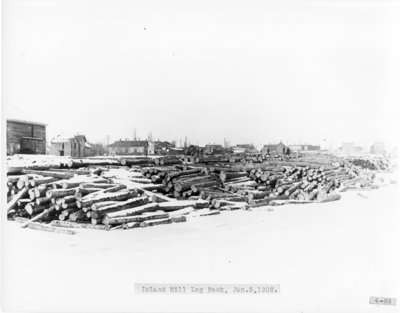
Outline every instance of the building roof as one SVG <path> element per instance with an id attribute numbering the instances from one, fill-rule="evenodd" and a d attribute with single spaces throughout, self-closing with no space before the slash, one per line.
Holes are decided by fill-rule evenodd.
<path id="1" fill-rule="evenodd" d="M 275 148 L 279 146 L 286 146 L 281 142 L 277 143 L 279 144 L 272 144 L 264 145 L 263 148 Z"/>
<path id="2" fill-rule="evenodd" d="M 154 141 L 154 145 L 163 147 L 167 147 L 172 146 L 172 143 L 171 143 L 167 141 L 163 141 L 157 140 L 158 141 Z"/>
<path id="3" fill-rule="evenodd" d="M 31 121 L 16 119 L 7 119 L 7 122 L 13 122 L 29 124 L 41 126 L 47 126 L 47 124 Z"/>
<path id="4" fill-rule="evenodd" d="M 128 140 L 124 141 L 120 140 L 122 141 L 117 141 L 112 144 L 111 144 L 107 147 L 148 147 L 148 141 L 130 141 Z"/>
<path id="5" fill-rule="evenodd" d="M 218 144 L 210 144 L 206 145 L 206 147 L 222 147 L 222 145 Z"/>
<path id="6" fill-rule="evenodd" d="M 86 137 L 83 135 L 77 135 L 73 136 L 79 141 L 82 141 L 87 142 Z"/>
<path id="7" fill-rule="evenodd" d="M 74 138 L 73 136 L 67 136 L 57 135 L 56 137 L 51 139 L 50 143 L 67 143 L 71 141 L 71 139 L 75 139 Z"/>

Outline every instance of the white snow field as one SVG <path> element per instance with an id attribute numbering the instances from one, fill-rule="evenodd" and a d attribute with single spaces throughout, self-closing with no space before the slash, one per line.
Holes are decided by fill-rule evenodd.
<path id="1" fill-rule="evenodd" d="M 15 222 L 3 221 L 3 305 L 3 311 L 56 312 L 161 312 L 393 312 L 399 312 L 399 303 L 395 306 L 369 304 L 369 296 L 399 298 L 399 237 L 400 229 L 398 187 L 387 180 L 380 189 L 368 191 L 350 191 L 342 194 L 342 200 L 331 203 L 277 206 L 270 212 L 266 207 L 245 211 L 223 212 L 219 215 L 194 218 L 188 222 L 127 230 L 106 231 L 78 229 L 78 234 L 73 236 L 23 229 Z M 237 283 L 280 284 L 281 292 L 277 294 L 212 295 L 134 294 L 134 283 Z"/>

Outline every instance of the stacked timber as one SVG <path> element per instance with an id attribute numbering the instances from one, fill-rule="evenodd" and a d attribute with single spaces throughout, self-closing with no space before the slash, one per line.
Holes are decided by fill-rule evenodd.
<path id="1" fill-rule="evenodd" d="M 338 192 L 354 187 L 361 188 L 374 186 L 375 171 L 383 167 L 372 167 L 369 163 L 335 158 L 331 163 L 328 158 L 318 159 L 296 159 L 287 157 L 269 158 L 259 162 L 260 155 L 223 156 L 212 155 L 197 157 L 165 157 L 156 159 L 144 158 L 116 158 L 109 162 L 107 158 L 90 161 L 77 161 L 69 168 L 47 168 L 43 170 L 24 168 L 19 173 L 7 176 L 7 214 L 10 219 L 25 221 L 23 226 L 50 231 L 55 228 L 125 229 L 183 222 L 189 217 L 214 215 L 224 210 L 246 210 L 251 207 L 292 203 L 326 202 L 340 199 Z M 126 166 L 117 166 L 115 161 L 122 163 L 123 159 Z M 91 169 L 93 163 L 102 168 Z M 237 158 L 238 162 L 232 162 L 232 158 Z M 38 224 L 48 224 L 42 227 Z"/>

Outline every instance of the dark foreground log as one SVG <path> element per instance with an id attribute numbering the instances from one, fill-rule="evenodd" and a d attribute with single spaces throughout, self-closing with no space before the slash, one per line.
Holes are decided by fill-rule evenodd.
<path id="1" fill-rule="evenodd" d="M 47 209 L 46 209 L 41 213 L 37 215 L 31 219 L 21 226 L 23 228 L 27 227 L 30 223 L 42 220 L 43 219 L 50 215 L 55 209 L 55 207 L 54 205 Z"/>
<path id="2" fill-rule="evenodd" d="M 9 212 L 14 209 L 17 204 L 18 201 L 25 196 L 28 192 L 29 188 L 25 187 L 18 193 L 18 194 L 13 197 L 11 201 L 7 203 L 7 208 L 6 206 L 7 212 Z"/>

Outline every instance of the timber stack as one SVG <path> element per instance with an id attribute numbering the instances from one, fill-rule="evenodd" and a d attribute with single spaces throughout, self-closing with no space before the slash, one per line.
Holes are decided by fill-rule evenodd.
<path id="1" fill-rule="evenodd" d="M 375 171 L 388 169 L 388 163 L 338 158 L 331 162 L 325 159 L 304 160 L 285 158 L 280 160 L 271 158 L 260 161 L 258 156 L 251 156 L 249 162 L 240 157 L 233 161 L 234 156 L 212 156 L 181 157 L 169 156 L 157 158 L 105 158 L 74 160 L 67 162 L 66 167 L 29 167 L 21 168 L 16 175 L 12 170 L 7 179 L 7 214 L 9 219 L 24 221 L 23 226 L 50 231 L 62 232 L 53 228 L 127 229 L 131 228 L 183 222 L 189 217 L 214 215 L 224 210 L 235 210 L 270 205 L 332 201 L 340 198 L 338 192 L 353 188 L 374 187 Z"/>

